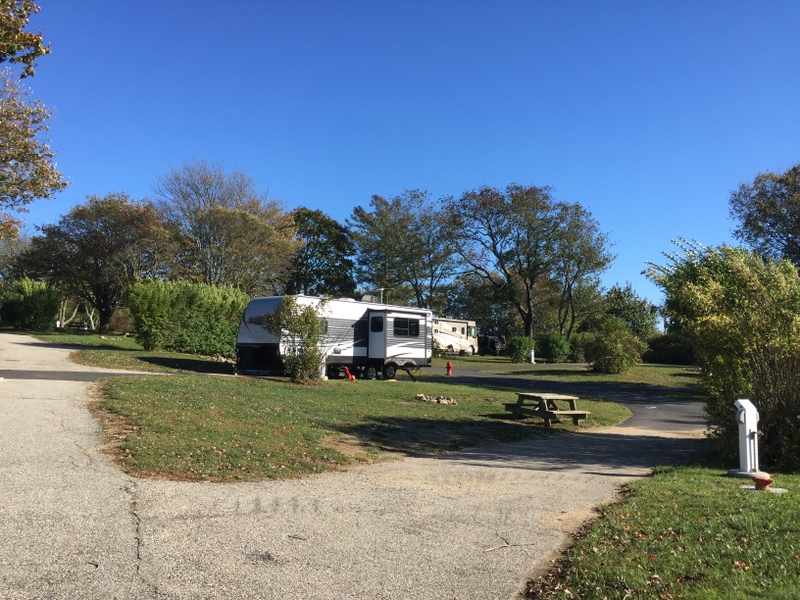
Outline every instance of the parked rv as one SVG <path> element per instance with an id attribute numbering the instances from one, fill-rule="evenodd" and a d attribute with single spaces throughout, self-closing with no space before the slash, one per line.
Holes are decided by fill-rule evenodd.
<path id="1" fill-rule="evenodd" d="M 380 374 L 386 379 L 393 379 L 398 369 L 409 371 L 424 366 L 430 366 L 432 355 L 432 314 L 430 310 L 387 305 L 371 302 L 361 302 L 346 298 L 322 300 L 318 297 L 298 295 L 294 299 L 300 305 L 310 305 L 317 308 L 320 319 L 324 320 L 324 335 L 320 345 L 329 378 L 341 377 L 346 367 L 359 378 L 374 379 Z M 283 295 L 253 299 L 246 308 L 239 327 L 236 352 L 236 373 L 277 373 L 282 371 L 282 351 L 279 336 L 265 328 L 265 316 L 273 314 L 283 300 Z"/>
<path id="2" fill-rule="evenodd" d="M 476 353 L 478 349 L 477 329 L 475 321 L 440 318 L 433 318 L 433 338 L 439 350 L 444 353 L 464 355 L 472 355 Z"/>

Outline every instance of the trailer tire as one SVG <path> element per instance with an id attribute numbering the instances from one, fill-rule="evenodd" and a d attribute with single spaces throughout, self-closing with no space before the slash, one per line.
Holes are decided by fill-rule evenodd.
<path id="1" fill-rule="evenodd" d="M 342 370 L 337 366 L 327 366 L 327 374 L 329 379 L 337 379 L 341 377 Z"/>
<path id="2" fill-rule="evenodd" d="M 390 363 L 385 365 L 384 365 L 382 373 L 384 379 L 394 379 L 396 375 L 396 371 L 397 369 L 396 365 Z"/>
<path id="3" fill-rule="evenodd" d="M 377 377 L 377 369 L 374 367 L 367 367 L 364 372 L 365 378 L 369 380 L 375 380 Z"/>

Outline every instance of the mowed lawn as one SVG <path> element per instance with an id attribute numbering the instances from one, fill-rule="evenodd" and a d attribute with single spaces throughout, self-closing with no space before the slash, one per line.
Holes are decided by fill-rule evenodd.
<path id="1" fill-rule="evenodd" d="M 399 381 L 330 381 L 303 387 L 278 378 L 225 377 L 201 375 L 113 377 L 100 384 L 107 419 L 114 414 L 119 440 L 115 453 L 125 469 L 133 474 L 201 480 L 250 480 L 297 476 L 339 468 L 355 461 L 381 460 L 397 453 L 445 451 L 488 442 L 518 440 L 530 435 L 554 435 L 533 420 L 511 421 L 502 404 L 517 399 L 512 389 L 478 388 L 446 383 Z M 581 406 L 592 414 L 580 427 L 617 423 L 630 415 L 628 409 L 612 403 L 581 399 Z M 418 394 L 451 398 L 456 404 L 433 403 L 417 399 Z M 554 429 L 576 429 L 570 422 Z"/>

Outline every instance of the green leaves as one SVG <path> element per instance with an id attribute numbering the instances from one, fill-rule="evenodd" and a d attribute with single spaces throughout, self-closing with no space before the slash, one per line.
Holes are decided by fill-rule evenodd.
<path id="1" fill-rule="evenodd" d="M 733 458 L 737 453 L 738 430 L 734 420 L 733 402 L 738 398 L 749 397 L 760 412 L 761 457 L 764 464 L 789 469 L 800 468 L 800 323 L 800 278 L 791 262 L 765 259 L 753 252 L 739 248 L 686 246 L 684 256 L 670 256 L 670 265 L 651 268 L 650 277 L 663 288 L 667 295 L 666 312 L 690 343 L 703 373 L 702 380 L 708 397 L 707 410 L 719 449 Z"/>
<path id="2" fill-rule="evenodd" d="M 10 218 L 6 211 L 23 210 L 24 206 L 40 198 L 50 198 L 68 185 L 63 176 L 57 169 L 54 161 L 55 153 L 51 150 L 46 136 L 52 112 L 40 102 L 30 99 L 30 91 L 18 84 L 6 68 L 0 71 L 0 167 L 0 223 L 9 222 Z"/>

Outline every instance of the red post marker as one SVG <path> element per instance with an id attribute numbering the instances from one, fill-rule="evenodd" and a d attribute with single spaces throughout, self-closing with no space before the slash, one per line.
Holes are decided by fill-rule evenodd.
<path id="1" fill-rule="evenodd" d="M 448 376 L 452 376 L 452 372 L 453 366 L 451 361 L 448 361 L 446 364 L 446 375 Z"/>

